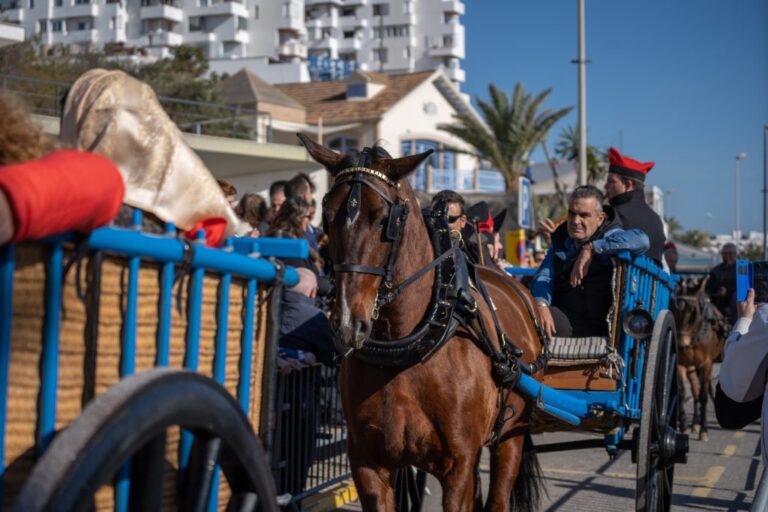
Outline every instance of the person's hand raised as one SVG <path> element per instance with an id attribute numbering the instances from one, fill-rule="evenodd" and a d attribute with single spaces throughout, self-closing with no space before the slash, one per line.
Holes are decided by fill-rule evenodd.
<path id="1" fill-rule="evenodd" d="M 738 302 L 737 306 L 738 314 L 739 318 L 743 318 L 752 319 L 756 310 L 756 307 L 754 301 L 755 295 L 754 288 L 749 288 L 747 296 L 744 302 Z"/>

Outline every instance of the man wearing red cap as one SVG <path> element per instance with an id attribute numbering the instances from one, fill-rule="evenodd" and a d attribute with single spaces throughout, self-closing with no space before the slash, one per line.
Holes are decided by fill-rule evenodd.
<path id="1" fill-rule="evenodd" d="M 609 150 L 609 158 L 610 164 L 608 177 L 605 186 L 605 192 L 610 204 L 616 212 L 622 223 L 623 229 L 640 229 L 648 235 L 650 242 L 650 247 L 646 254 L 653 258 L 661 266 L 665 237 L 662 220 L 648 205 L 645 200 L 644 185 L 646 175 L 654 167 L 654 162 L 643 163 L 623 155 L 612 146 Z"/>

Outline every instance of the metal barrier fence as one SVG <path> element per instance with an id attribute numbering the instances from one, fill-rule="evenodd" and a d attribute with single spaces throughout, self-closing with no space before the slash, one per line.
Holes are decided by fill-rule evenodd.
<path id="1" fill-rule="evenodd" d="M 349 462 L 347 456 L 347 431 L 341 407 L 338 385 L 338 370 L 320 365 L 314 365 L 286 374 L 279 374 L 277 380 L 275 406 L 275 427 L 271 455 L 272 467 L 278 494 L 283 496 L 282 504 L 293 510 L 299 510 L 298 506 L 301 500 L 343 480 L 350 478 Z"/>
<path id="2" fill-rule="evenodd" d="M 159 101 L 166 112 L 182 132 L 245 139 L 266 143 L 272 141 L 272 119 L 270 113 L 221 103 L 213 103 L 170 97 L 158 96 Z M 36 114 L 58 117 L 62 114 L 64 97 L 72 84 L 68 82 L 5 74 L 0 74 L 0 84 L 2 88 L 15 94 Z"/>

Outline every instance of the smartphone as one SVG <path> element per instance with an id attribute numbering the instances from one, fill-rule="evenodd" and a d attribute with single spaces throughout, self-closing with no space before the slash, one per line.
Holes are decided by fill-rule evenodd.
<path id="1" fill-rule="evenodd" d="M 750 263 L 748 260 L 739 259 L 736 263 L 736 300 L 740 302 L 746 300 L 749 287 L 755 289 L 755 303 L 768 303 L 768 261 L 758 261 Z"/>
<path id="2" fill-rule="evenodd" d="M 750 276 L 751 286 L 755 291 L 755 303 L 758 304 L 768 303 L 768 261 L 756 261 L 751 264 L 751 269 Z"/>
<path id="3" fill-rule="evenodd" d="M 750 265 L 748 260 L 741 259 L 737 259 L 736 264 L 736 300 L 739 302 L 746 300 L 748 290 L 751 286 L 750 271 Z"/>

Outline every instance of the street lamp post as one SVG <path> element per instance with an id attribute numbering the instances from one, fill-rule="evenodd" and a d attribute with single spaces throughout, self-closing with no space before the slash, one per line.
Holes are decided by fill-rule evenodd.
<path id="1" fill-rule="evenodd" d="M 587 138 L 586 115 L 586 66 L 587 62 L 585 54 L 585 9 L 584 0 L 578 0 L 578 93 L 579 145 L 579 185 L 587 185 Z"/>
<path id="2" fill-rule="evenodd" d="M 735 174 L 735 225 L 734 238 L 736 242 L 741 238 L 740 223 L 740 198 L 739 183 L 740 161 L 747 157 L 747 153 L 741 152 L 736 155 Z"/>

